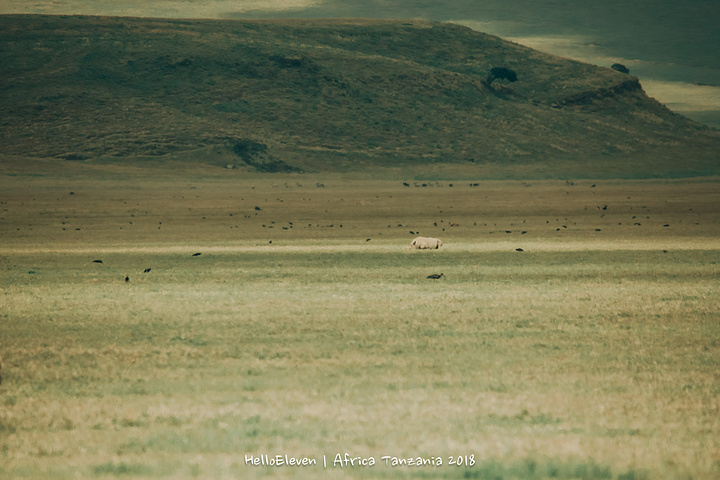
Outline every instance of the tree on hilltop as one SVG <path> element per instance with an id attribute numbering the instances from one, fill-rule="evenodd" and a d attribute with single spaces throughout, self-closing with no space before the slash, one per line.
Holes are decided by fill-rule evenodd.
<path id="1" fill-rule="evenodd" d="M 610 67 L 614 70 L 618 71 L 622 73 L 629 74 L 629 69 L 624 65 L 619 63 L 615 63 Z"/>

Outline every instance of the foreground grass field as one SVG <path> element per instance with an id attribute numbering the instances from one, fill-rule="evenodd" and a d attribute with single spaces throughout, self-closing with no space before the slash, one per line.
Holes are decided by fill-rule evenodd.
<path id="1" fill-rule="evenodd" d="M 720 473 L 720 251 L 717 243 L 720 188 L 715 180 L 612 182 L 505 182 L 404 187 L 400 182 L 287 181 L 200 179 L 196 182 L 41 178 L 20 176 L 3 179 L 0 262 L 0 350 L 6 366 L 0 391 L 0 476 L 11 478 L 553 478 L 605 479 L 716 478 Z M 253 466 L 245 459 L 262 455 L 307 458 L 318 462 L 310 466 Z M 441 237 L 447 246 L 431 253 L 406 250 L 413 231 Z M 432 459 L 433 466 L 392 466 L 392 457 Z M 336 455 L 376 460 L 372 467 L 336 463 Z M 430 273 L 445 273 L 441 280 L 427 280 Z"/>

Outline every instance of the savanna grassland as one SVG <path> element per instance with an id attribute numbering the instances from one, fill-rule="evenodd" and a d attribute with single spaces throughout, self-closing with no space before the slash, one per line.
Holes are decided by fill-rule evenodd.
<path id="1" fill-rule="evenodd" d="M 676 180 L 480 181 L 373 181 L 329 175 L 246 176 L 218 168 L 212 175 L 188 168 L 133 170 L 115 165 L 91 170 L 70 166 L 40 175 L 5 168 L 0 193 L 0 349 L 5 365 L 0 394 L 0 476 L 7 478 L 572 478 L 593 479 L 716 478 L 720 471 L 720 253 L 717 242 L 720 219 L 720 189 L 716 178 Z M 319 464 L 305 467 L 247 465 L 245 456 L 278 455 L 315 459 Z M 382 456 L 441 458 L 443 465 L 415 467 L 385 465 Z M 439 251 L 412 251 L 404 248 L 417 233 L 445 241 Z M 333 466 L 337 454 L 376 460 L 375 466 Z M 471 464 L 447 465 L 451 456 Z M 444 273 L 440 281 L 425 278 L 431 273 Z"/>
<path id="2" fill-rule="evenodd" d="M 0 39 L 4 86 L 0 94 L 0 352 L 4 365 L 0 395 L 0 478 L 247 478 L 388 477 L 451 478 L 712 479 L 720 475 L 720 316 L 718 132 L 673 113 L 644 93 L 639 79 L 614 70 L 559 58 L 455 25 L 421 21 L 324 20 L 232 21 L 1 15 Z M 318 462 L 305 467 L 251 465 L 264 454 Z M 414 251 L 404 248 L 417 235 L 440 237 L 445 245 L 437 251 Z M 499 65 L 517 71 L 518 82 L 491 81 L 487 73 Z M 387 466 L 383 458 L 425 458 L 430 466 Z"/>

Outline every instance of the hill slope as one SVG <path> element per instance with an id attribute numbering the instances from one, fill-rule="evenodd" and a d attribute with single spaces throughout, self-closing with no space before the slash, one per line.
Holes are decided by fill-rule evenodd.
<path id="1" fill-rule="evenodd" d="M 257 21 L 174 20 L 69 16 L 0 16 L 0 60 L 4 78 L 0 101 L 3 154 L 91 162 L 128 162 L 155 157 L 203 162 L 216 166 L 236 165 L 243 169 L 266 171 L 362 171 L 383 167 L 419 175 L 492 177 L 519 176 L 661 176 L 719 174 L 720 133 L 675 114 L 645 95 L 637 78 L 611 70 L 552 56 L 456 25 L 418 21 L 317 20 Z M 511 67 L 520 78 L 516 83 L 483 83 L 493 66 Z"/>

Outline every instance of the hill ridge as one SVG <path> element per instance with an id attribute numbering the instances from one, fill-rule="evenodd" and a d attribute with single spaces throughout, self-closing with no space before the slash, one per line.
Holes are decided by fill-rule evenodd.
<path id="1" fill-rule="evenodd" d="M 176 20 L 118 17 L 0 15 L 0 40 L 6 47 L 0 54 L 7 71 L 0 112 L 3 118 L 2 153 L 88 162 L 142 161 L 149 158 L 203 162 L 215 167 L 231 166 L 240 171 L 360 172 L 368 169 L 475 177 L 563 176 L 678 176 L 719 174 L 720 133 L 676 114 L 645 94 L 639 79 L 617 71 L 557 57 L 454 24 L 409 20 Z M 518 81 L 485 83 L 491 67 L 502 66 L 517 72 Z M 253 158 L 239 156 L 235 150 L 243 141 L 263 146 Z"/>

